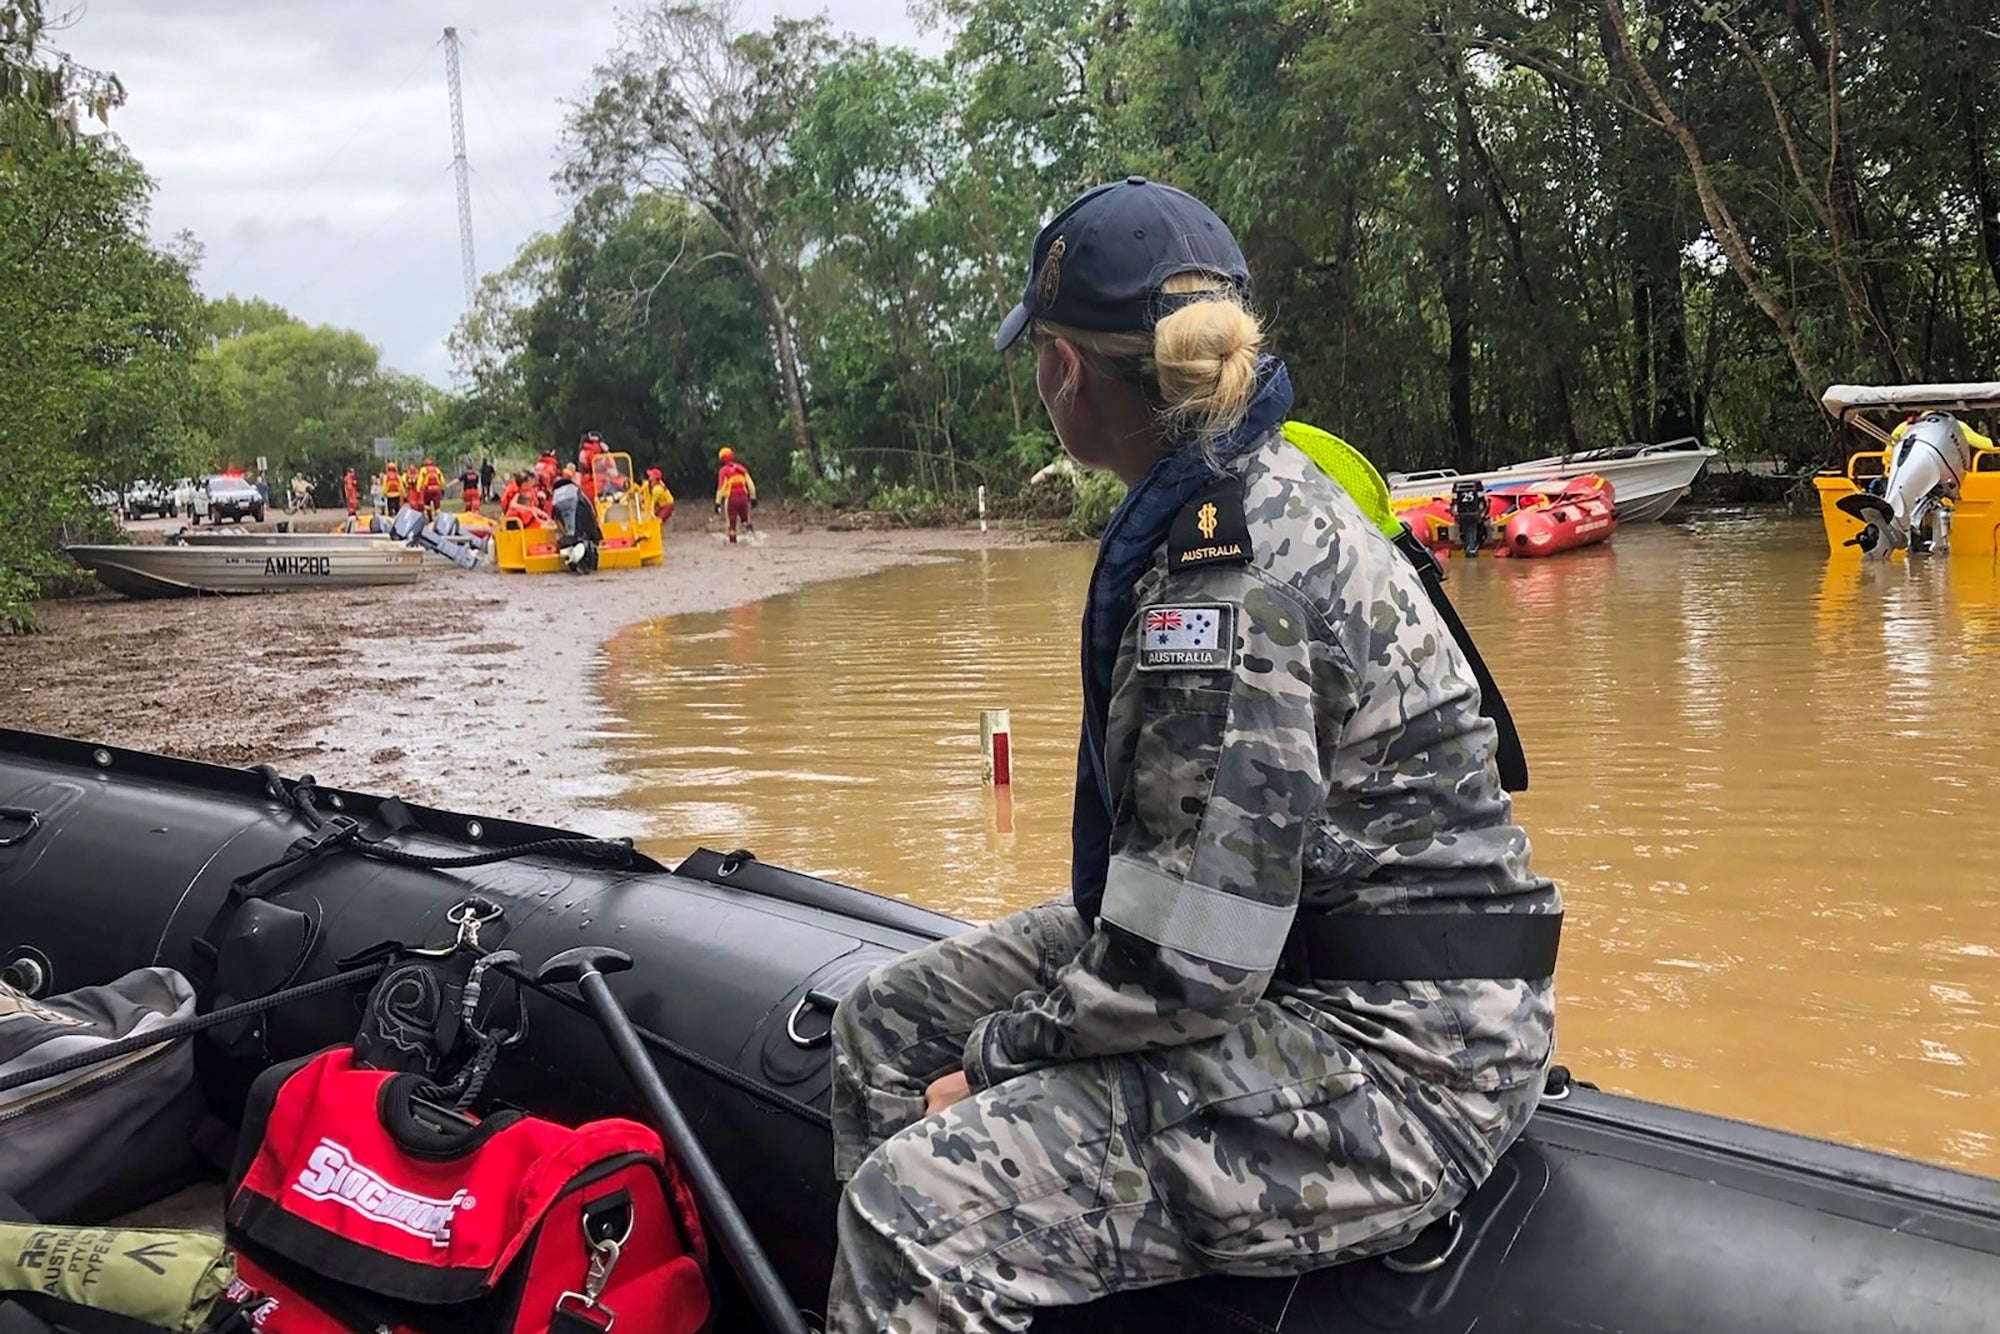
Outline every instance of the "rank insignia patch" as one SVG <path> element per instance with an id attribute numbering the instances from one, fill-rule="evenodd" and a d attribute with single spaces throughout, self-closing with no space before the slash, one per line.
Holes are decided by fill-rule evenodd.
<path id="1" fill-rule="evenodd" d="M 1242 483 L 1232 476 L 1210 487 L 1191 499 L 1176 517 L 1170 530 L 1168 543 L 1169 571 L 1177 571 L 1208 563 L 1247 562 L 1252 558 L 1252 547 L 1243 510 Z"/>

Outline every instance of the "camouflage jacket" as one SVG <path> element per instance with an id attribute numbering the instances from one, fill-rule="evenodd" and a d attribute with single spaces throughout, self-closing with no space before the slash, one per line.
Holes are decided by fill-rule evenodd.
<path id="1" fill-rule="evenodd" d="M 1495 770 L 1496 728 L 1481 715 L 1474 678 L 1406 558 L 1305 455 L 1274 432 L 1227 466 L 1241 485 L 1240 518 L 1191 504 L 1135 590 L 1135 611 L 1115 667 L 1105 757 L 1116 805 L 1102 913 L 1091 941 L 1048 994 L 1030 993 L 971 1032 L 964 1067 L 975 1089 L 1047 1064 L 1184 1045 L 1228 1031 L 1267 995 L 1417 1080 L 1482 1091 L 1514 1086 L 1540 1074 L 1552 1047 L 1552 991 L 1548 980 L 1274 985 L 1274 974 L 1297 912 L 1560 911 L 1555 886 L 1529 871 L 1528 846 Z"/>

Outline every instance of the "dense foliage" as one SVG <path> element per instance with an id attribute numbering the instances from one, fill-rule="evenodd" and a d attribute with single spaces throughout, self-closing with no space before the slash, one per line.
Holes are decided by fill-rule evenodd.
<path id="1" fill-rule="evenodd" d="M 189 279 L 189 255 L 156 248 L 143 235 L 148 181 L 114 140 L 78 133 L 78 121 L 107 114 L 122 94 L 114 81 L 78 68 L 48 48 L 38 4 L 0 0 L 0 477 L 0 629 L 26 625 L 28 599 L 66 574 L 60 543 L 103 531 L 107 521 L 91 500 L 85 484 L 182 470 L 197 449 L 199 404 L 195 368 L 200 303 Z"/>
<path id="2" fill-rule="evenodd" d="M 198 364 L 212 436 L 207 453 L 217 467 L 249 468 L 259 457 L 267 460 L 271 476 L 284 482 L 296 471 L 315 481 L 322 503 L 333 500 L 342 470 L 352 465 L 366 477 L 378 466 L 372 447 L 373 439 L 412 437 L 427 445 L 436 433 L 428 419 L 444 397 L 426 382 L 382 367 L 378 350 L 358 333 L 302 323 L 265 302 L 239 303 L 234 298 L 212 304 L 205 315 L 217 341 L 202 353 Z"/>
<path id="3" fill-rule="evenodd" d="M 2000 341 L 2000 186 L 1993 163 L 2000 32 L 1985 3 L 1770 0 L 918 0 L 946 40 L 941 57 L 836 36 L 820 21 L 745 28 L 730 0 L 654 0 L 633 11 L 571 114 L 565 171 L 572 216 L 489 278 L 452 342 L 464 379 L 454 395 L 388 370 L 366 341 L 250 299 L 202 302 L 189 279 L 195 244 L 146 239 L 147 178 L 112 135 L 91 133 L 123 99 L 116 79 L 77 66 L 49 44 L 40 0 L 0 0 L 0 474 L 0 623 L 19 623 L 28 597 L 61 576 L 60 542 L 101 526 L 84 490 L 265 458 L 327 482 L 383 435 L 447 460 L 569 446 L 589 428 L 698 493 L 720 444 L 734 445 L 767 488 L 873 503 L 903 518 L 958 513 L 976 484 L 1008 495 L 1057 456 L 1024 359 L 991 350 L 1038 222 L 1089 183 L 1136 171 L 1184 186 L 1212 202 L 1245 242 L 1276 349 L 1292 363 L 1303 415 L 1360 443 L 1385 467 L 1489 464 L 1553 449 L 1694 435 L 1741 453 L 1809 462 L 1828 448 L 1815 397 L 1830 381 L 1990 379 Z M 1101 484 L 1074 507 L 1087 520 L 1116 494 Z"/>
<path id="4" fill-rule="evenodd" d="M 832 493 L 1017 483 L 1053 455 L 1026 366 L 992 353 L 989 333 L 1014 296 L 1036 223 L 1090 182 L 1136 171 L 1182 185 L 1212 202 L 1244 239 L 1278 350 L 1292 362 L 1303 414 L 1363 444 L 1386 466 L 1492 463 L 1559 448 L 1696 435 L 1742 452 L 1807 461 L 1827 448 L 1815 396 L 1831 381 L 1987 378 L 2000 336 L 2000 187 L 1993 179 L 1993 109 L 2000 31 L 1974 3 L 1656 0 L 933 0 L 928 13 L 950 37 L 944 57 L 836 38 L 818 24 L 743 30 L 729 1 L 655 3 L 633 15 L 571 123 L 576 217 L 496 279 L 460 346 L 480 384 L 474 415 L 561 440 L 593 423 L 644 456 L 658 450 L 685 481 L 715 444 L 732 443 L 758 468 Z"/>
<path id="5" fill-rule="evenodd" d="M 116 79 L 76 65 L 52 45 L 40 0 L 0 0 L 0 478 L 0 630 L 27 627 L 32 598 L 73 582 L 77 572 L 60 553 L 64 542 L 103 538 L 115 531 L 101 500 L 140 480 L 164 482 L 266 457 L 275 476 L 300 468 L 321 481 L 326 499 L 342 466 L 367 463 L 371 438 L 399 435 L 454 444 L 477 433 L 457 430 L 432 386 L 381 367 L 377 350 L 355 333 L 307 326 L 261 300 L 203 302 L 190 277 L 199 253 L 189 237 L 163 248 L 146 237 L 149 179 L 113 134 L 98 133 L 123 98 Z"/>

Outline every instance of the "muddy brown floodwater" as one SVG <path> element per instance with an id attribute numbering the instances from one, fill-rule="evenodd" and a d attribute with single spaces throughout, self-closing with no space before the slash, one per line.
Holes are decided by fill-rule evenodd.
<path id="1" fill-rule="evenodd" d="M 1503 682 L 1530 749 L 1534 787 L 1517 802 L 1540 869 L 1558 879 L 1570 905 L 1560 982 L 1559 1056 L 1585 1077 L 1617 1090 L 2000 1175 L 2000 826 L 1991 813 L 2000 729 L 2000 582 L 1986 563 L 1829 564 L 1816 523 L 1722 514 L 1625 530 L 1613 544 L 1547 561 L 1455 561 L 1450 588 Z M 697 843 L 735 849 L 975 918 L 1047 898 L 1064 885 L 1078 697 L 1077 622 L 1090 551 L 1048 548 L 976 552 L 948 564 L 896 569 L 728 610 L 640 623 L 606 644 L 603 691 L 630 808 L 656 851 L 676 856 Z M 980 785 L 977 710 L 1011 708 L 1017 783 L 1002 799 Z"/>
<path id="2" fill-rule="evenodd" d="M 300 592 L 277 596 L 136 602 L 108 595 L 41 606 L 42 635 L 0 639 L 0 724 L 233 765 L 269 763 L 359 791 L 388 791 L 420 802 L 619 836 L 628 820 L 610 804 L 621 784 L 605 760 L 593 683 L 603 664 L 598 641 L 621 625 L 667 614 L 712 610 L 932 556 L 933 550 L 983 548 L 1027 540 L 1018 532 L 829 532 L 806 527 L 774 507 L 757 545 L 726 546 L 698 511 L 667 533 L 662 567 L 575 577 L 503 575 L 492 570 L 431 572 L 416 585 Z"/>

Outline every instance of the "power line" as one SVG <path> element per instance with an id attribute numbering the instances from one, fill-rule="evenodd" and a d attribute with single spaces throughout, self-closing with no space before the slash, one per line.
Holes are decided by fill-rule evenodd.
<path id="1" fill-rule="evenodd" d="M 426 48 L 390 90 L 376 99 L 366 113 L 355 124 L 345 139 L 323 158 L 311 174 L 300 185 L 287 187 L 287 193 L 296 204 L 302 204 L 345 152 L 357 142 L 361 134 L 390 103 L 403 92 L 430 58 L 431 48 Z M 299 216 L 299 207 L 294 207 L 273 220 L 268 229 L 235 252 L 237 258 L 252 253 L 275 237 L 284 234 L 280 225 Z"/>
<path id="2" fill-rule="evenodd" d="M 503 183 L 507 192 L 522 208 L 522 217 L 535 222 L 528 232 L 539 230 L 565 211 L 558 200 L 553 208 L 538 208 L 519 183 L 532 173 L 522 171 L 519 162 L 507 147 L 510 142 L 530 138 L 521 133 L 517 122 L 496 115 L 482 89 L 481 81 L 475 73 L 466 78 L 465 87 L 474 107 L 485 121 L 502 132 L 496 137 L 496 148 L 492 156 L 497 156 L 506 172 L 485 179 Z"/>
<path id="3" fill-rule="evenodd" d="M 288 293 L 278 304 L 288 305 L 314 288 L 392 221 L 406 213 L 414 204 L 426 198 L 453 167 L 449 166 L 429 177 L 395 208 L 380 218 L 364 232 L 357 236 L 307 282 Z"/>
<path id="4" fill-rule="evenodd" d="M 484 202 L 482 207 L 501 215 L 503 221 L 519 232 L 523 243 L 542 228 L 533 223 L 534 214 L 531 206 L 525 206 L 518 192 L 509 188 L 504 199 L 499 191 L 483 187 L 479 196 Z M 475 185 L 491 188 L 496 178 L 474 170 Z"/>

